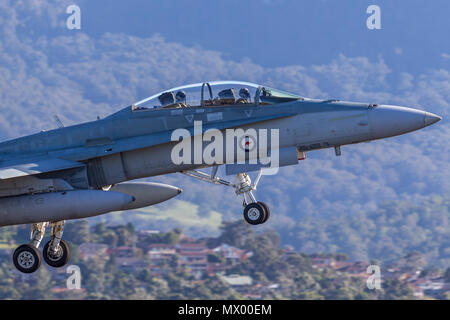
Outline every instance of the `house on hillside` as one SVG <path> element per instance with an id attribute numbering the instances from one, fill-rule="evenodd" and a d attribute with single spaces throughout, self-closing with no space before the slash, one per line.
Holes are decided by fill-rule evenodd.
<path id="1" fill-rule="evenodd" d="M 310 255 L 311 263 L 313 268 L 320 270 L 322 270 L 326 268 L 332 268 L 336 263 L 334 256 L 330 255 L 320 255 L 312 254 L 314 255 Z"/>
<path id="2" fill-rule="evenodd" d="M 208 264 L 208 255 L 210 251 L 206 246 L 205 242 L 188 242 L 182 241 L 175 246 L 177 253 L 179 257 L 179 266 L 189 268 L 194 275 L 199 278 L 207 272 Z"/>
<path id="3" fill-rule="evenodd" d="M 151 272 L 155 274 L 163 274 L 168 269 L 163 267 L 172 259 L 177 256 L 176 249 L 174 245 L 164 244 L 151 244 L 146 247 L 146 254 L 150 261 Z"/>
<path id="4" fill-rule="evenodd" d="M 107 257 L 108 245 L 100 243 L 82 243 L 79 247 L 79 253 L 80 259 L 85 261 L 91 259 L 95 260 L 98 259 L 106 259 Z"/>
<path id="5" fill-rule="evenodd" d="M 115 260 L 120 270 L 127 272 L 132 272 L 146 267 L 147 265 L 146 261 L 139 255 L 138 249 L 130 246 L 121 246 L 119 247 L 113 248 L 109 250 L 109 254 L 115 256 Z"/>
<path id="6" fill-rule="evenodd" d="M 222 244 L 217 247 L 213 249 L 212 248 L 212 252 L 225 259 L 233 264 L 248 258 L 248 253 L 244 250 L 231 246 L 227 244 Z"/>
<path id="7" fill-rule="evenodd" d="M 337 270 L 344 273 L 350 274 L 354 276 L 360 276 L 364 278 L 368 277 L 367 268 L 370 264 L 366 262 L 362 261 L 355 261 L 357 262 L 348 263 L 344 266 L 338 269 Z"/>
<path id="8" fill-rule="evenodd" d="M 234 274 L 227 276 L 223 275 L 219 275 L 222 281 L 228 285 L 234 290 L 242 295 L 246 295 L 250 290 L 252 288 L 253 280 L 250 276 L 238 275 Z"/>

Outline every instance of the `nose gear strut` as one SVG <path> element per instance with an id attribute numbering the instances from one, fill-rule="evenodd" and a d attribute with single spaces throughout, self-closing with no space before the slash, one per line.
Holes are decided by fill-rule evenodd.
<path id="1" fill-rule="evenodd" d="M 234 184 L 220 178 L 216 177 L 217 170 L 217 166 L 214 166 L 210 175 L 204 172 L 198 170 L 182 171 L 183 174 L 208 182 L 215 184 L 221 184 L 227 186 L 234 187 L 236 195 L 242 195 L 243 199 L 244 213 L 243 211 L 244 218 L 249 224 L 256 225 L 266 222 L 270 216 L 270 209 L 264 202 L 258 202 L 253 194 L 262 175 L 262 170 L 259 170 L 258 174 L 253 184 L 252 185 L 251 179 L 247 173 L 238 173 Z"/>

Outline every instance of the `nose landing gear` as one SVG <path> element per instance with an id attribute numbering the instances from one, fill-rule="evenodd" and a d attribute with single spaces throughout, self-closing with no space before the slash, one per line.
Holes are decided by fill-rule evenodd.
<path id="1" fill-rule="evenodd" d="M 245 173 L 241 173 L 237 174 L 236 181 L 234 185 L 236 194 L 238 195 L 242 194 L 244 198 L 243 204 L 244 208 L 243 216 L 247 223 L 254 225 L 265 223 L 269 219 L 270 215 L 270 210 L 268 206 L 263 202 L 257 202 L 252 192 L 254 190 L 256 190 L 256 186 L 260 179 L 263 171 L 259 171 L 258 175 L 253 185 L 249 176 Z"/>
<path id="2" fill-rule="evenodd" d="M 235 188 L 236 195 L 243 195 L 244 201 L 243 199 L 244 213 L 243 211 L 244 218 L 249 224 L 256 225 L 264 223 L 270 218 L 270 209 L 265 203 L 256 201 L 253 193 L 262 175 L 262 169 L 259 171 L 253 185 L 250 178 L 246 173 L 237 173 L 235 183 L 233 184 L 216 176 L 217 172 L 218 166 L 214 166 L 211 171 L 210 175 L 204 172 L 198 170 L 180 171 L 184 174 L 200 180 L 219 185 L 223 185 Z"/>

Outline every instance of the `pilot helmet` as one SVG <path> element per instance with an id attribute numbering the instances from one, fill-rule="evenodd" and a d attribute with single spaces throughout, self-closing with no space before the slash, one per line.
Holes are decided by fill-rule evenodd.
<path id="1" fill-rule="evenodd" d="M 162 106 L 165 106 L 173 104 L 175 102 L 175 98 L 173 92 L 163 92 L 158 98 Z"/>
<path id="2" fill-rule="evenodd" d="M 241 88 L 239 91 L 239 96 L 243 99 L 249 99 L 250 97 L 250 92 L 248 88 Z"/>
<path id="3" fill-rule="evenodd" d="M 186 93 L 183 91 L 181 90 L 176 93 L 176 101 L 179 102 L 184 102 L 186 99 Z"/>

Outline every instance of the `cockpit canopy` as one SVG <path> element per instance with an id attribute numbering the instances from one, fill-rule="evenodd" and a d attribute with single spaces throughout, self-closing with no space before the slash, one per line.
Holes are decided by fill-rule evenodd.
<path id="1" fill-rule="evenodd" d="M 241 105 L 245 104 L 262 105 L 275 104 L 302 99 L 302 97 L 275 89 L 247 82 L 231 81 L 217 81 L 213 82 L 198 83 L 174 88 L 154 95 L 132 105 L 132 110 L 142 110 L 166 108 L 191 108 L 200 107 L 223 106 Z"/>

